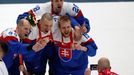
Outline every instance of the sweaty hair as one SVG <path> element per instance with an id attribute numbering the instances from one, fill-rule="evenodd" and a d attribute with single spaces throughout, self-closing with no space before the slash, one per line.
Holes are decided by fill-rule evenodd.
<path id="1" fill-rule="evenodd" d="M 53 18 L 51 14 L 50 13 L 46 13 L 42 15 L 41 20 L 46 20 L 46 19 L 50 21 L 54 19 Z"/>
<path id="2" fill-rule="evenodd" d="M 66 22 L 70 22 L 71 24 L 70 18 L 66 15 L 62 16 L 61 15 L 58 21 L 58 26 L 60 29 L 61 23 Z"/>
<path id="3" fill-rule="evenodd" d="M 2 50 L 4 53 L 5 55 L 8 51 L 8 47 L 7 43 L 1 40 L 0 41 L 0 46 L 2 49 Z"/>

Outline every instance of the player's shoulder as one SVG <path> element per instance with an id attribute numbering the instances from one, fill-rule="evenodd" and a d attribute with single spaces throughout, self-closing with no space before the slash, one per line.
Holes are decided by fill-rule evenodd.
<path id="1" fill-rule="evenodd" d="M 15 31 L 15 29 L 11 28 L 9 28 L 5 30 L 0 34 L 4 37 L 10 36 L 17 37 L 18 35 Z"/>
<path id="2" fill-rule="evenodd" d="M 79 8 L 76 3 L 66 2 L 64 2 L 63 4 L 63 8 L 64 7 L 72 8 L 75 7 Z"/>
<path id="3" fill-rule="evenodd" d="M 51 2 L 47 2 L 39 5 L 38 6 L 45 8 L 49 8 L 51 6 Z"/>
<path id="4" fill-rule="evenodd" d="M 50 2 L 46 2 L 46 3 L 36 5 L 33 9 L 34 12 L 43 11 L 52 9 L 51 8 L 51 3 Z"/>
<path id="5" fill-rule="evenodd" d="M 63 4 L 63 8 L 61 14 L 66 14 L 67 13 L 71 15 L 72 16 L 76 16 L 78 14 L 79 8 L 76 4 L 67 2 L 64 2 Z"/>
<path id="6" fill-rule="evenodd" d="M 13 28 L 9 28 L 5 29 L 2 33 L 2 34 L 6 34 L 11 35 L 13 35 L 11 34 L 15 32 Z"/>

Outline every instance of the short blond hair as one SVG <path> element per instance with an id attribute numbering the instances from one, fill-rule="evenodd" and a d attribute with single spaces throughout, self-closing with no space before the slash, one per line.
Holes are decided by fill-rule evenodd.
<path id="1" fill-rule="evenodd" d="M 54 19 L 53 18 L 51 14 L 49 13 L 44 13 L 41 18 L 41 20 L 46 20 L 46 19 L 50 21 Z"/>
<path id="2" fill-rule="evenodd" d="M 70 22 L 71 24 L 70 18 L 66 15 L 62 16 L 61 15 L 58 21 L 58 27 L 60 28 L 61 27 L 61 23 L 64 22 Z"/>

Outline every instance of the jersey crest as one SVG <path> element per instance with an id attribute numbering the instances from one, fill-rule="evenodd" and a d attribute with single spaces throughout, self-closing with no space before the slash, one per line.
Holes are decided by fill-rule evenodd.
<path id="1" fill-rule="evenodd" d="M 59 55 L 60 59 L 64 62 L 69 62 L 72 58 L 72 50 L 68 48 L 62 48 L 60 47 L 58 51 L 59 51 Z"/>

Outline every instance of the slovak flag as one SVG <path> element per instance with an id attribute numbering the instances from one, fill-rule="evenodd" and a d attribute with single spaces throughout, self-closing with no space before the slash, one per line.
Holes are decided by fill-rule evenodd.
<path id="1" fill-rule="evenodd" d="M 67 62 L 71 60 L 72 58 L 72 50 L 68 48 L 61 48 L 60 46 L 59 51 L 59 55 L 60 59 L 64 61 L 65 62 Z"/>

